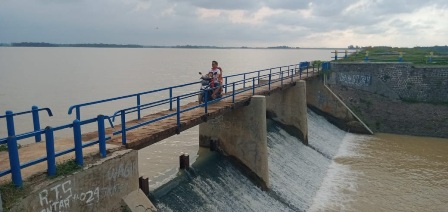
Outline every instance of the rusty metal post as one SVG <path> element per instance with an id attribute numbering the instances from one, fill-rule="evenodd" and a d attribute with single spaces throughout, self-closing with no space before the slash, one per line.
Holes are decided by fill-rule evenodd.
<path id="1" fill-rule="evenodd" d="M 149 185 L 148 178 L 140 177 L 139 180 L 139 188 L 146 194 L 144 195 L 149 195 Z"/>
<path id="2" fill-rule="evenodd" d="M 183 154 L 179 156 L 179 159 L 180 169 L 189 169 L 189 155 L 187 153 L 183 153 Z"/>
<path id="3" fill-rule="evenodd" d="M 218 141 L 214 139 L 210 140 L 210 151 L 217 151 Z"/>

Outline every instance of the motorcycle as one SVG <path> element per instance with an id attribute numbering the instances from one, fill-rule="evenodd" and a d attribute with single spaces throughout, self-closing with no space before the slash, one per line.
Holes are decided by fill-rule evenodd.
<path id="1" fill-rule="evenodd" d="M 207 98 L 207 101 L 215 100 L 212 97 L 213 92 L 215 88 L 212 87 L 213 79 L 209 74 L 204 74 L 204 75 L 200 72 L 199 71 L 199 75 L 201 75 L 200 79 L 201 79 L 200 93 L 198 95 L 198 100 L 199 104 L 203 103 L 205 102 L 205 98 Z M 221 98 L 221 94 L 219 91 L 215 99 Z"/>

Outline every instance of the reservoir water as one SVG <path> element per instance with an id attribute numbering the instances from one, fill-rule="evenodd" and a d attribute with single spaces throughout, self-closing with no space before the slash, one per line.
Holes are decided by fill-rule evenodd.
<path id="1" fill-rule="evenodd" d="M 448 211 L 448 140 L 444 139 L 384 134 L 369 136 L 356 135 L 344 132 L 329 123 L 323 118 L 309 111 L 308 115 L 309 133 L 309 146 L 302 145 L 301 141 L 290 135 L 274 122 L 268 121 L 269 172 L 272 189 L 266 192 L 257 187 L 227 158 L 198 147 L 198 131 L 196 127 L 139 151 L 139 175 L 150 176 L 150 187 L 155 193 L 153 200 L 160 211 Z M 30 109 L 32 105 L 51 108 L 56 116 L 49 118 L 41 116 L 42 126 L 65 124 L 74 120 L 74 115 L 66 115 L 70 105 L 158 88 L 197 80 L 197 72 L 208 70 L 212 60 L 217 60 L 224 69 L 224 74 L 240 73 L 284 65 L 288 65 L 307 60 L 330 60 L 330 50 L 196 49 L 109 49 L 87 48 L 11 48 L 1 47 L 0 52 L 0 114 L 6 110 L 21 111 Z M 94 117 L 99 113 L 110 114 L 117 109 L 135 104 L 134 101 L 124 101 L 83 109 L 83 118 Z M 190 162 L 195 162 L 192 170 L 183 174 L 178 173 L 178 158 L 181 152 L 190 153 Z M 31 117 L 16 118 L 18 133 L 32 130 Z M 0 120 L 0 137 L 6 137 L 4 120 Z M 60 137 L 70 136 L 71 131 L 55 134 Z M 149 101 L 154 97 L 149 95 L 145 101 Z"/>

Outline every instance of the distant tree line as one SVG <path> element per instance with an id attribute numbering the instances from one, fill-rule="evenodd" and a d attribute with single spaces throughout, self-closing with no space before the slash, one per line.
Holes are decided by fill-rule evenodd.
<path id="1" fill-rule="evenodd" d="M 10 47 L 11 46 L 16 47 L 87 47 L 106 48 L 143 48 L 144 46 L 132 44 L 124 44 L 126 45 L 118 44 L 105 44 L 101 43 L 97 44 L 57 44 L 41 42 L 22 42 L 18 43 L 11 43 Z"/>
<path id="2" fill-rule="evenodd" d="M 269 49 L 286 49 L 293 48 L 285 45 L 284 46 L 280 46 L 266 47 Z"/>
<path id="3" fill-rule="evenodd" d="M 448 54 L 448 46 L 446 45 L 444 46 L 440 46 L 424 47 L 418 47 L 420 46 L 414 47 L 414 48 L 427 51 L 431 51 L 440 53 L 444 54 Z"/>
<path id="4" fill-rule="evenodd" d="M 221 47 L 213 46 L 208 46 L 192 45 L 177 45 L 173 47 L 176 48 L 219 48 Z"/>

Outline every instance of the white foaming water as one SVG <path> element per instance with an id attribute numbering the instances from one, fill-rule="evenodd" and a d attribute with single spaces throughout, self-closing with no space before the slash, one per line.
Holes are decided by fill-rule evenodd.
<path id="1" fill-rule="evenodd" d="M 294 210 L 306 210 L 311 203 L 315 193 L 318 189 L 328 166 L 330 164 L 330 160 L 318 152 L 305 145 L 298 139 L 292 136 L 277 126 L 270 123 L 268 136 L 269 156 L 269 170 L 271 185 L 271 190 L 278 199 L 288 205 Z"/>
<path id="2" fill-rule="evenodd" d="M 316 150 L 320 152 L 328 158 L 331 159 L 336 155 L 340 148 L 342 142 L 347 133 L 341 130 L 335 126 L 329 123 L 324 117 L 320 116 L 308 109 L 308 131 L 309 145 Z"/>
<path id="3" fill-rule="evenodd" d="M 246 176 L 235 168 L 227 159 L 219 158 L 208 162 L 189 175 L 189 179 L 177 185 L 166 194 L 156 198 L 156 205 L 162 211 L 177 211 L 181 210 L 188 211 L 305 211 L 312 207 L 317 195 L 323 196 L 328 195 L 324 188 L 326 184 L 344 179 L 344 176 L 338 176 L 339 171 L 333 174 L 333 169 L 328 170 L 332 163 L 332 158 L 348 147 L 339 148 L 345 137 L 350 137 L 351 135 L 341 131 L 330 124 L 323 118 L 309 111 L 310 133 L 318 136 L 310 136 L 309 143 L 315 146 L 306 146 L 298 139 L 292 136 L 272 121 L 268 121 L 269 172 L 271 185 L 271 189 L 268 193 L 261 190 L 248 180 Z M 337 184 L 344 188 L 346 184 Z"/>
<path id="4" fill-rule="evenodd" d="M 159 211 L 293 211 L 282 203 L 277 201 L 266 192 L 257 187 L 251 182 L 239 171 L 227 161 L 219 158 L 211 161 L 213 164 L 210 163 L 198 170 L 188 173 L 188 182 L 182 182 L 167 194 L 160 198 L 156 199 L 155 203 Z"/>
<path id="5" fill-rule="evenodd" d="M 322 183 L 322 185 L 316 194 L 312 204 L 308 211 L 344 211 L 351 210 L 347 207 L 353 199 L 352 196 L 356 193 L 357 185 L 356 181 L 357 175 L 362 173 L 357 173 L 350 169 L 349 165 L 340 164 L 332 160 Z M 343 140 L 334 157 L 334 158 L 349 157 L 354 157 L 358 156 L 354 142 L 355 141 L 359 141 L 360 136 L 347 133 Z"/>

